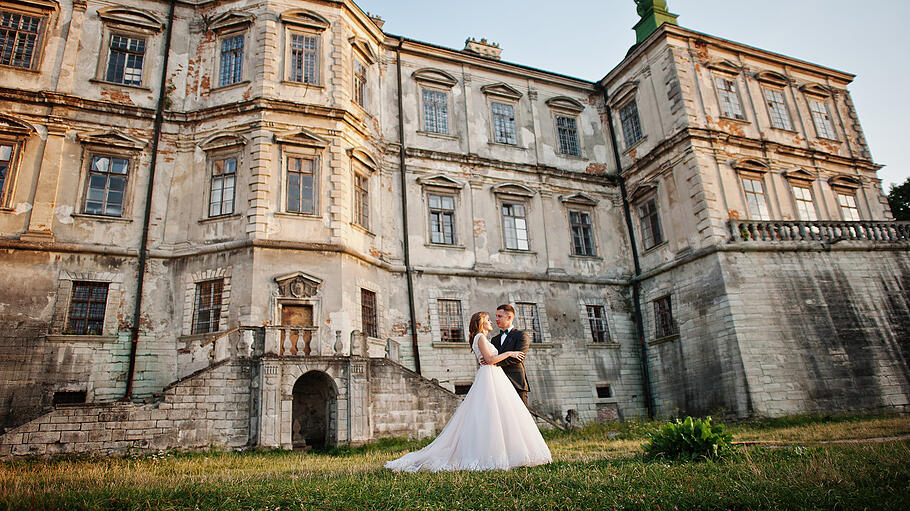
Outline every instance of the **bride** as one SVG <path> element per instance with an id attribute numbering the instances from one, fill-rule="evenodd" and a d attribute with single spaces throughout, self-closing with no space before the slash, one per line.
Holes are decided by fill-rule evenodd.
<path id="1" fill-rule="evenodd" d="M 406 454 L 400 458 L 386 463 L 384 467 L 396 471 L 433 471 L 509 469 L 518 466 L 534 466 L 552 462 L 551 454 L 539 431 L 533 418 L 502 369 L 495 365 L 508 357 L 523 358 L 524 352 L 511 351 L 500 354 L 485 336 L 492 328 L 490 317 L 486 312 L 477 312 L 471 318 L 469 326 L 473 340 L 472 349 L 480 365 L 470 390 L 438 437 L 423 449 Z"/>

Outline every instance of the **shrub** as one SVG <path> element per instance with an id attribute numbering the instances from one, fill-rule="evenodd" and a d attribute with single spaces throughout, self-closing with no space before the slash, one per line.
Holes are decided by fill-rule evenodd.
<path id="1" fill-rule="evenodd" d="M 725 427 L 721 424 L 711 424 L 711 417 L 703 419 L 688 417 L 684 420 L 675 419 L 675 421 L 664 424 L 658 432 L 648 434 L 650 442 L 641 445 L 647 458 L 661 458 L 681 460 L 712 459 L 717 459 L 733 452 L 732 435 L 725 432 Z"/>

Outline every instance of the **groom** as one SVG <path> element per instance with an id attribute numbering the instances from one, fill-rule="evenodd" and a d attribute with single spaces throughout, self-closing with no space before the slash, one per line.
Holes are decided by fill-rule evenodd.
<path id="1" fill-rule="evenodd" d="M 492 336 L 491 342 L 500 354 L 507 351 L 520 351 L 527 354 L 530 343 L 530 334 L 512 327 L 515 316 L 515 310 L 510 304 L 504 304 L 497 307 L 495 316 L 496 324 L 502 329 L 499 333 Z M 524 362 L 513 357 L 509 357 L 498 364 L 509 379 L 523 402 L 527 407 L 528 403 L 527 395 L 529 391 L 529 387 L 525 372 Z"/>

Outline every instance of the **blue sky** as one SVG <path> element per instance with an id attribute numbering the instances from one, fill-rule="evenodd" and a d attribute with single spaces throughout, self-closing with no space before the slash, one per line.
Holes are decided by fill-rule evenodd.
<path id="1" fill-rule="evenodd" d="M 910 176 L 910 161 L 901 125 L 910 119 L 910 101 L 903 89 L 910 83 L 910 31 L 905 23 L 910 17 L 910 0 L 881 0 L 873 3 L 853 0 L 766 0 L 759 2 L 720 0 L 668 0 L 670 11 L 679 15 L 679 24 L 688 28 L 858 75 L 849 87 L 875 162 L 886 166 L 880 173 L 887 194 L 889 184 L 902 182 Z M 355 0 L 362 9 L 383 17 L 386 32 L 461 50 L 467 37 L 484 38 L 501 44 L 504 60 L 594 81 L 602 77 L 617 64 L 635 40 L 632 28 L 638 19 L 633 0 L 581 0 L 560 2 L 528 0 L 430 2 L 411 0 Z"/>

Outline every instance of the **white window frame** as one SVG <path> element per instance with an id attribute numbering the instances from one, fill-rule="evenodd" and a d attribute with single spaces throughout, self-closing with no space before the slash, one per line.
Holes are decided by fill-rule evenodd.
<path id="1" fill-rule="evenodd" d="M 450 110 L 450 90 L 439 87 L 434 87 L 426 85 L 420 85 L 420 100 L 421 122 L 422 131 L 425 133 L 441 135 L 449 135 L 451 123 Z M 433 103 L 436 105 L 441 105 L 443 109 L 440 116 L 439 106 L 434 107 L 436 115 L 434 117 L 434 122 L 436 126 L 431 127 L 427 120 L 430 113 L 428 107 L 427 94 L 441 96 L 442 101 Z M 441 117 L 445 123 L 444 129 L 439 127 Z"/>
<path id="2" fill-rule="evenodd" d="M 744 174 L 738 175 L 745 205 L 750 219 L 755 220 L 767 221 L 771 220 L 771 216 L 763 176 L 758 175 Z M 750 196 L 759 197 L 754 204 L 758 207 L 758 211 L 753 210 L 753 204 L 750 200 Z M 761 188 L 759 192 L 755 192 L 754 183 L 758 183 Z"/>
<path id="3" fill-rule="evenodd" d="M 241 160 L 240 154 L 235 151 L 218 153 L 209 155 L 208 162 L 208 188 L 206 196 L 207 200 L 207 218 L 216 218 L 233 215 L 237 212 L 237 191 L 238 177 Z M 233 176 L 231 176 L 232 183 L 230 187 L 231 196 L 229 201 L 231 206 L 230 211 L 224 212 L 225 199 L 224 194 L 225 188 L 224 183 L 228 177 L 228 173 L 222 172 L 217 178 L 215 174 L 216 163 L 221 161 L 225 162 L 232 159 L 234 162 Z M 218 214 L 213 213 L 215 185 L 216 180 L 221 180 L 222 184 L 220 191 L 220 197 L 219 202 L 220 206 Z"/>
<path id="4" fill-rule="evenodd" d="M 793 121 L 788 102 L 785 96 L 783 88 L 765 86 L 761 87 L 763 101 L 765 105 L 769 120 L 772 128 L 787 131 L 795 131 Z M 775 98 L 768 98 L 768 93 L 779 95 L 779 101 Z M 775 117 L 776 113 L 782 122 L 780 126 L 776 124 Z M 772 103 L 779 106 L 779 111 L 772 107 Z"/>
<path id="5" fill-rule="evenodd" d="M 457 246 L 459 241 L 457 225 L 458 196 L 451 191 L 446 191 L 426 190 L 428 222 L 428 242 L 433 245 L 450 246 Z M 446 242 L 444 228 L 441 233 L 443 237 L 443 241 L 437 241 L 433 239 L 434 232 L 433 227 L 434 222 L 433 215 L 437 211 L 444 215 L 447 211 L 451 213 L 451 242 Z M 447 209 L 441 205 L 435 209 L 432 204 L 432 199 L 434 196 L 443 199 L 447 198 L 452 200 L 452 209 Z M 441 228 L 444 224 L 440 221 Z"/>
<path id="6" fill-rule="evenodd" d="M 714 83 L 721 114 L 722 117 L 742 121 L 746 121 L 743 105 L 739 92 L 739 84 L 736 76 L 732 76 L 717 74 L 713 74 Z M 727 90 L 722 87 L 720 81 L 724 81 L 732 85 L 733 90 Z M 728 111 L 725 105 L 725 97 L 730 105 L 735 108 L 739 112 Z"/>
<path id="7" fill-rule="evenodd" d="M 849 190 L 836 187 L 835 192 L 837 203 L 841 218 L 845 221 L 858 221 L 862 220 L 858 205 L 856 198 L 856 190 Z"/>
<path id="8" fill-rule="evenodd" d="M 794 207 L 798 220 L 803 221 L 818 221 L 818 211 L 814 199 L 811 184 L 799 184 L 791 182 L 789 185 L 791 189 L 791 193 L 794 201 Z M 798 195 L 804 193 L 808 196 L 808 200 Z M 805 214 L 801 208 L 801 204 L 805 209 Z M 799 194 L 797 190 L 801 191 Z"/>
<path id="9" fill-rule="evenodd" d="M 813 121 L 817 137 L 824 139 L 836 141 L 838 140 L 834 125 L 831 119 L 830 109 L 828 106 L 828 101 L 824 99 L 818 98 L 807 97 L 808 108 Z M 817 111 L 818 107 L 823 111 Z"/>
<path id="10" fill-rule="evenodd" d="M 640 142 L 645 138 L 640 116 L 640 112 L 637 106 L 636 98 L 632 99 L 621 104 L 617 109 L 626 150 L 631 148 Z M 630 130 L 627 130 L 626 117 L 624 117 L 624 112 L 631 107 L 634 109 L 634 116 L 635 126 L 629 126 Z M 636 131 L 630 128 L 637 128 L 637 133 Z M 633 137 L 637 134 L 637 138 Z M 627 118 L 632 120 L 632 117 Z"/>

